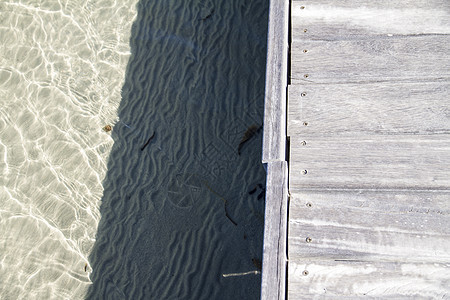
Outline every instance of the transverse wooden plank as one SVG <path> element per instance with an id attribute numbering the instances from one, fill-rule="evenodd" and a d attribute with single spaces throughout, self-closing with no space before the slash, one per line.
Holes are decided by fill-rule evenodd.
<path id="1" fill-rule="evenodd" d="M 329 137 L 323 139 L 300 135 L 291 137 L 290 174 L 290 190 L 310 188 L 331 189 L 361 188 L 372 189 L 379 188 L 406 189 L 447 189 L 450 185 L 450 135 L 391 136 Z M 308 124 L 309 127 L 315 124 Z M 307 173 L 303 174 L 305 169 Z"/>
<path id="2" fill-rule="evenodd" d="M 284 161 L 286 150 L 286 98 L 287 76 L 288 26 L 288 1 L 280 0 L 270 0 L 269 17 L 267 53 L 266 72 L 265 99 L 264 128 L 263 137 L 263 151 L 262 160 L 264 164 L 271 161 Z"/>
<path id="3" fill-rule="evenodd" d="M 443 34 L 450 34 L 450 2 L 445 0 L 395 1 L 388 0 L 366 1 L 342 0 L 338 1 L 330 0 L 317 0 L 313 1 L 307 0 L 298 1 L 294 0 L 292 4 L 292 39 L 333 40 L 340 39 L 365 38 L 375 35 L 393 36 L 398 35 Z"/>
<path id="4" fill-rule="evenodd" d="M 450 99 L 449 95 L 450 81 L 437 81 L 439 82 L 401 83 L 382 82 L 371 84 L 310 84 L 294 85 L 289 87 L 288 118 L 288 136 L 293 136 L 301 134 L 315 136 L 349 135 L 410 134 L 450 134 Z M 304 126 L 303 122 L 308 122 L 308 126 Z"/>
<path id="5" fill-rule="evenodd" d="M 449 80 L 450 76 L 450 60 L 447 55 L 450 51 L 450 35 L 421 35 L 417 36 L 374 37 L 357 40 L 318 41 L 293 40 L 291 48 L 292 54 L 291 62 L 292 66 L 291 77 L 293 84 L 310 83 L 352 83 L 398 81 L 407 81 L 413 79 L 420 81 L 430 80 L 435 81 L 441 79 Z"/>
<path id="6" fill-rule="evenodd" d="M 286 262 L 287 218 L 287 161 L 281 162 L 271 162 L 267 164 L 266 198 L 264 239 L 261 298 L 262 300 L 285 299 L 286 283 Z"/>
<path id="7" fill-rule="evenodd" d="M 333 0 L 293 0 L 292 3 L 293 9 L 299 9 L 299 6 L 304 6 L 309 9 L 314 6 L 325 7 L 334 6 L 346 8 L 352 8 L 363 11 L 368 10 L 373 10 L 388 11 L 391 9 L 399 10 L 404 13 L 410 10 L 417 10 L 417 16 L 419 17 L 421 11 L 439 11 L 450 12 L 450 3 L 445 0 L 404 0 L 400 2 L 387 0 L 368 1 L 360 0 L 341 0 L 337 2 Z M 379 17 L 388 18 L 392 16 L 384 14 L 377 15 Z M 326 14 L 326 12 L 321 11 L 321 15 Z M 366 14 L 362 17 L 367 17 Z"/>
<path id="8" fill-rule="evenodd" d="M 450 284 L 450 269 L 449 264 L 427 263 L 377 262 L 339 261 L 329 260 L 316 260 L 318 261 L 289 262 L 289 269 L 288 276 L 289 280 L 288 293 L 288 299 L 418 299 L 446 299 L 449 293 L 448 288 Z"/>
<path id="9" fill-rule="evenodd" d="M 450 190 L 443 191 L 351 190 L 313 191 L 292 192 L 290 200 L 289 239 L 289 261 L 301 261 L 305 259 L 336 260 L 381 261 L 419 262 L 430 263 L 450 263 Z"/>

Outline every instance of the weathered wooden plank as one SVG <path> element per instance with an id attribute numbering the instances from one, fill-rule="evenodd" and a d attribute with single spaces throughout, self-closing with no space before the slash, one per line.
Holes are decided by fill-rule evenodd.
<path id="1" fill-rule="evenodd" d="M 266 73 L 265 98 L 264 128 L 263 139 L 263 148 L 262 161 L 265 163 L 272 161 L 285 161 L 286 145 L 286 98 L 287 76 L 288 27 L 288 1 L 280 0 L 270 0 L 269 16 L 268 35 Z"/>
<path id="2" fill-rule="evenodd" d="M 450 2 L 445 0 L 397 1 L 384 0 L 378 1 L 355 1 L 349 0 L 341 1 L 325 0 L 311 1 L 307 0 L 299 1 L 294 0 L 292 4 L 292 40 L 302 39 L 327 40 L 363 38 L 374 35 L 407 35 L 430 34 L 450 34 Z"/>
<path id="3" fill-rule="evenodd" d="M 381 191 L 359 190 L 344 190 L 292 192 L 290 201 L 289 238 L 289 260 L 300 261 L 306 258 L 315 259 L 378 261 L 398 261 L 405 262 L 450 263 L 450 195 L 450 188 L 446 191 L 405 191 L 387 190 Z"/>
<path id="4" fill-rule="evenodd" d="M 334 137 L 320 138 L 300 135 L 291 137 L 290 174 L 290 189 L 319 188 L 323 189 L 336 188 L 340 189 L 351 188 L 363 188 L 372 189 L 376 188 L 409 189 L 447 189 L 450 185 L 450 135 L 370 136 Z M 309 127 L 315 124 L 308 124 Z M 303 174 L 305 169 L 307 173 Z M 306 142 L 305 146 L 302 141 Z"/>
<path id="5" fill-rule="evenodd" d="M 293 136 L 301 134 L 315 136 L 351 135 L 408 134 L 450 134 L 450 99 L 449 95 L 450 85 L 449 81 L 410 83 L 386 82 L 367 84 L 310 84 L 294 85 L 289 87 L 288 118 L 288 136 Z M 303 122 L 308 122 L 308 126 L 304 126 Z"/>
<path id="6" fill-rule="evenodd" d="M 286 263 L 287 259 L 286 255 L 287 233 L 287 205 L 288 199 L 287 188 L 287 161 L 281 162 L 268 162 L 267 167 L 266 198 L 264 239 L 261 298 L 265 300 L 280 299 L 285 299 L 286 283 Z"/>
<path id="7" fill-rule="evenodd" d="M 352 8 L 360 10 L 372 10 L 374 9 L 383 11 L 387 11 L 391 9 L 395 9 L 400 10 L 399 13 L 406 13 L 410 10 L 418 10 L 417 17 L 420 17 L 420 12 L 429 10 L 434 11 L 442 11 L 450 13 L 450 3 L 445 0 L 405 0 L 401 1 L 379 0 L 375 1 L 355 0 L 341 0 L 338 2 L 331 0 L 293 0 L 292 3 L 293 9 L 297 9 L 301 6 L 305 6 L 305 9 L 310 9 L 315 6 L 323 7 L 323 6 L 327 7 L 334 6 L 346 8 Z M 392 17 L 386 13 L 378 15 L 380 16 L 378 17 L 389 18 Z M 363 13 L 361 17 L 367 17 Z"/>
<path id="8" fill-rule="evenodd" d="M 288 293 L 289 299 L 393 299 L 444 299 L 448 297 L 450 282 L 450 267 L 448 263 L 444 264 L 388 262 L 369 262 L 325 260 L 310 262 L 306 261 L 289 261 L 289 269 L 288 276 L 289 280 Z"/>
<path id="9" fill-rule="evenodd" d="M 291 79 L 293 84 L 312 83 L 354 83 L 396 81 L 401 82 L 414 80 L 421 81 L 435 81 L 450 78 L 450 60 L 448 56 L 450 52 L 450 35 L 421 35 L 417 36 L 374 37 L 370 39 L 358 40 L 314 41 L 292 41 L 292 64 Z"/>

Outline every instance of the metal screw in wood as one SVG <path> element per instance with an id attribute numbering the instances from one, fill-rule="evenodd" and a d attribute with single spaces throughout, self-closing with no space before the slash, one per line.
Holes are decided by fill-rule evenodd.
<path id="1" fill-rule="evenodd" d="M 302 141 L 301 144 L 303 146 L 305 146 L 306 145 L 306 141 Z"/>
<path id="2" fill-rule="evenodd" d="M 307 204 L 306 202 L 306 206 L 310 208 L 311 206 L 312 208 L 312 204 L 308 202 Z"/>
<path id="3" fill-rule="evenodd" d="M 307 31 L 307 29 L 305 29 L 302 31 L 306 33 Z"/>
<path id="4" fill-rule="evenodd" d="M 306 276 L 310 273 L 306 270 L 305 270 L 301 273 L 305 276 Z"/>
<path id="5" fill-rule="evenodd" d="M 306 6 L 301 6 L 300 9 L 304 9 L 305 7 Z"/>
<path id="6" fill-rule="evenodd" d="M 308 78 L 309 76 L 310 75 L 306 74 L 305 73 L 304 78 Z"/>
<path id="7" fill-rule="evenodd" d="M 307 243 L 311 243 L 312 239 L 309 237 L 307 237 L 306 240 Z"/>
<path id="8" fill-rule="evenodd" d="M 308 122 L 303 122 L 303 125 L 306 126 L 308 125 Z"/>
<path id="9" fill-rule="evenodd" d="M 309 51 L 306 49 L 304 49 L 303 52 L 306 53 Z"/>
<path id="10" fill-rule="evenodd" d="M 302 170 L 302 174 L 305 175 L 307 174 L 307 170 Z"/>
<path id="11" fill-rule="evenodd" d="M 304 92 L 300 94 L 302 95 L 300 96 L 304 97 L 308 94 L 305 92 Z"/>

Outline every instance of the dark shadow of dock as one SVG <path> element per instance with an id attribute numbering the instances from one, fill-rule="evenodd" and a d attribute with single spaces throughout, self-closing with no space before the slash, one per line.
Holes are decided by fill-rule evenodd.
<path id="1" fill-rule="evenodd" d="M 137 18 L 132 27 L 131 52 L 122 93 L 122 101 L 118 112 L 119 120 L 111 132 L 114 143 L 109 159 L 100 211 L 101 216 L 94 248 L 89 259 L 92 283 L 86 299 L 259 299 L 261 275 L 252 275 L 224 277 L 223 274 L 240 273 L 257 270 L 254 261 L 261 261 L 264 221 L 264 195 L 265 173 L 261 163 L 262 134 L 258 132 L 247 141 L 238 156 L 238 145 L 249 126 L 262 124 L 263 114 L 268 1 L 210 1 L 205 4 L 195 1 L 139 1 Z"/>

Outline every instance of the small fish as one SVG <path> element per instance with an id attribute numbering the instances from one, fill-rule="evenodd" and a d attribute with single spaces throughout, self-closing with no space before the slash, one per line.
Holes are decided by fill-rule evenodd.
<path id="1" fill-rule="evenodd" d="M 255 193 L 257 189 L 256 185 L 250 192 L 249 190 L 249 194 L 251 195 Z"/>
<path id="2" fill-rule="evenodd" d="M 254 194 L 257 190 L 258 188 L 262 190 L 265 190 L 264 186 L 262 184 L 258 184 L 256 185 L 255 186 L 251 191 L 250 189 L 249 193 L 250 195 Z"/>
<path id="3" fill-rule="evenodd" d="M 213 8 L 210 13 L 206 16 L 200 19 L 200 20 L 204 21 L 210 18 L 213 14 L 215 10 Z"/>
<path id="4" fill-rule="evenodd" d="M 261 191 L 262 192 L 258 195 L 257 199 L 259 200 L 262 199 L 265 195 L 265 190 Z"/>
<path id="5" fill-rule="evenodd" d="M 252 258 L 252 262 L 255 267 L 260 271 L 262 270 L 262 261 L 258 259 L 254 258 Z"/>
<path id="6" fill-rule="evenodd" d="M 263 126 L 261 125 L 259 126 L 254 124 L 249 127 L 244 134 L 239 144 L 238 148 L 238 152 L 239 156 L 241 154 L 241 150 L 244 144 L 249 140 L 262 129 Z"/>
<path id="7" fill-rule="evenodd" d="M 141 150 L 142 152 L 145 148 L 150 142 L 154 137 L 155 135 L 155 131 L 153 134 L 141 148 Z"/>

